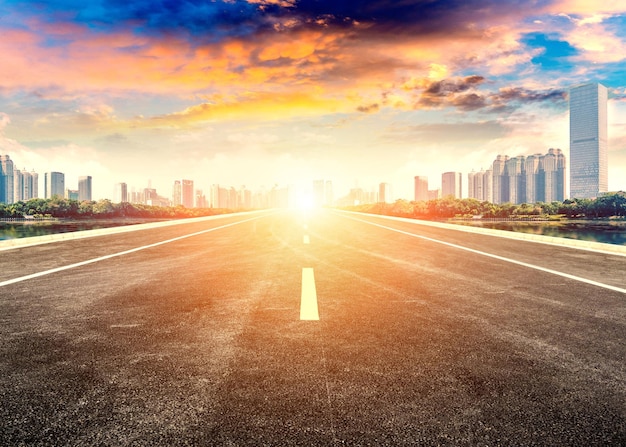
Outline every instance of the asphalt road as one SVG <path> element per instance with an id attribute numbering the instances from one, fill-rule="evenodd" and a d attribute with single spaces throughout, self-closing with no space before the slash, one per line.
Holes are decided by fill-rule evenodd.
<path id="1" fill-rule="evenodd" d="M 125 446 L 161 445 L 238 446 L 569 445 L 626 445 L 626 257 L 421 226 L 377 217 L 322 211 L 308 213 L 282 211 L 230 216 L 210 221 L 0 251 L 0 445 Z M 305 297 L 309 311 L 300 312 Z"/>

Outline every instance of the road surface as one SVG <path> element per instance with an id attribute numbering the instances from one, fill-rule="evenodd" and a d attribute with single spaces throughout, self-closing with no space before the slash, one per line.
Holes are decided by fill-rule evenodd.
<path id="1" fill-rule="evenodd" d="M 0 445 L 142 446 L 147 445 L 267 446 L 550 445 L 626 445 L 626 257 L 424 226 L 371 216 L 321 210 L 308 212 L 274 211 L 229 216 L 209 221 L 0 251 Z"/>

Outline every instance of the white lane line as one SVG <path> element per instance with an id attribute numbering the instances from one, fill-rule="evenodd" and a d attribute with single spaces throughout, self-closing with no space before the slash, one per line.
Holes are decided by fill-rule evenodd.
<path id="1" fill-rule="evenodd" d="M 401 230 L 364 220 L 352 217 L 344 216 L 351 219 L 389 230 L 406 235 L 430 241 L 488 257 L 502 261 L 541 271 L 573 280 L 614 291 L 626 294 L 626 289 L 606 284 L 558 271 L 546 268 L 520 261 L 481 251 L 424 236 L 415 234 Z"/>
<path id="2" fill-rule="evenodd" d="M 210 232 L 258 219 L 264 216 L 258 216 L 252 218 L 193 233 L 181 236 L 171 239 L 143 246 L 138 247 L 124 251 L 72 264 L 51 269 L 0 282 L 0 287 L 1 287 L 36 278 L 62 271 L 72 269 L 112 258 L 125 255 L 172 242 Z"/>
<path id="3" fill-rule="evenodd" d="M 304 235 L 303 239 L 303 243 L 306 244 L 310 244 L 310 239 L 308 235 Z"/>
<path id="4" fill-rule="evenodd" d="M 315 321 L 319 320 L 319 316 L 315 283 L 313 268 L 302 268 L 302 288 L 301 297 L 300 320 L 304 320 Z"/>

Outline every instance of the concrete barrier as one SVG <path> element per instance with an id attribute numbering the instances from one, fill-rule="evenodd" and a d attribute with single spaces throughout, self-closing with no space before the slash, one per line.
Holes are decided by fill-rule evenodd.
<path id="1" fill-rule="evenodd" d="M 236 216 L 243 216 L 262 212 L 266 210 L 224 214 L 218 215 L 183 219 L 179 219 L 148 223 L 127 225 L 98 229 L 88 230 L 84 230 L 46 235 L 4 240 L 0 241 L 0 251 L 62 241 L 102 236 L 163 227 L 200 222 L 219 219 Z"/>
<path id="2" fill-rule="evenodd" d="M 626 256 L 626 246 L 590 241 L 583 241 L 569 238 L 548 236 L 509 231 L 438 222 L 428 221 L 416 219 L 381 215 L 341 210 L 337 210 L 343 213 L 353 214 L 372 217 L 377 217 L 389 220 L 405 222 L 418 225 L 434 227 L 472 233 L 482 234 L 497 237 L 520 240 L 552 245 L 564 246 L 591 251 Z"/>

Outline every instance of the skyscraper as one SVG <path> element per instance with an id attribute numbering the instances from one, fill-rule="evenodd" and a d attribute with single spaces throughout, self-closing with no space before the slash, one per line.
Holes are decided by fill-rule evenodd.
<path id="1" fill-rule="evenodd" d="M 182 188 L 181 181 L 179 180 L 175 180 L 174 183 L 172 190 L 172 206 L 176 207 L 182 205 Z"/>
<path id="2" fill-rule="evenodd" d="M 569 99 L 570 119 L 570 197 L 575 198 L 597 198 L 600 194 L 608 191 L 608 155 L 607 132 L 607 88 L 600 84 L 594 83 L 577 86 L 570 89 Z"/>
<path id="3" fill-rule="evenodd" d="M 184 207 L 189 208 L 194 208 L 194 184 L 193 180 L 181 179 L 181 194 L 182 192 L 181 199 L 182 197 L 181 203 Z"/>
<path id="4" fill-rule="evenodd" d="M 428 192 L 428 177 L 424 176 L 414 176 L 414 201 L 429 201 Z"/>
<path id="5" fill-rule="evenodd" d="M 79 197 L 79 201 L 92 201 L 92 176 L 80 176 L 79 179 L 78 185 Z"/>
<path id="6" fill-rule="evenodd" d="M 526 185 L 525 162 L 525 156 L 516 156 L 508 159 L 505 164 L 505 175 L 508 176 L 508 187 L 509 191 L 508 196 L 508 201 L 512 203 L 519 204 L 526 202 Z"/>
<path id="7" fill-rule="evenodd" d="M 0 203 L 4 203 L 8 204 L 13 203 L 14 195 L 14 166 L 13 162 L 8 155 L 0 155 Z"/>
<path id="8" fill-rule="evenodd" d="M 378 202 L 385 203 L 391 203 L 391 185 L 388 183 L 384 183 L 384 182 L 379 184 L 379 187 Z"/>
<path id="9" fill-rule="evenodd" d="M 447 172 L 442 174 L 442 197 L 451 196 L 455 198 L 462 198 L 462 174 L 458 172 Z"/>
<path id="10" fill-rule="evenodd" d="M 114 202 L 117 203 L 129 202 L 128 192 L 128 188 L 126 183 L 122 182 L 123 183 L 119 183 L 115 184 L 115 187 Z"/>
<path id="11" fill-rule="evenodd" d="M 506 174 L 505 166 L 509 158 L 508 156 L 497 155 L 497 156 L 492 165 L 492 189 L 493 203 L 498 204 L 502 204 L 509 201 L 509 178 Z"/>
<path id="12" fill-rule="evenodd" d="M 565 157 L 560 149 L 550 148 L 545 156 L 539 153 L 527 156 L 519 156 L 511 158 L 499 154 L 493 164 L 494 175 L 492 180 L 493 196 L 493 203 L 500 204 L 508 202 L 515 204 L 560 201 L 564 201 L 566 162 Z"/>
<path id="13" fill-rule="evenodd" d="M 65 192 L 65 181 L 64 174 L 59 172 L 48 172 L 44 174 L 44 192 L 45 198 L 51 198 L 55 195 L 63 199 Z"/>

